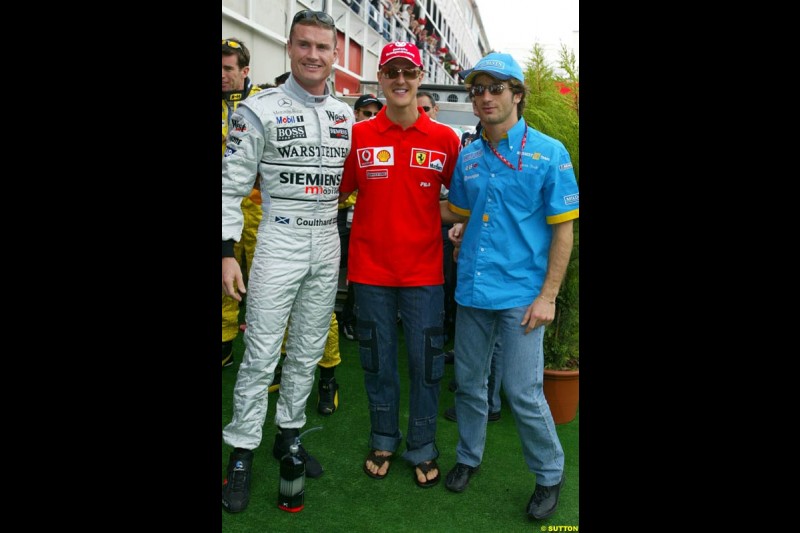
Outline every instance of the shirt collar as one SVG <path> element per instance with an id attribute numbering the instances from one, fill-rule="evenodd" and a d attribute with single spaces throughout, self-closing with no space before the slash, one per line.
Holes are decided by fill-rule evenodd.
<path id="1" fill-rule="evenodd" d="M 522 140 L 527 131 L 527 125 L 524 118 L 520 118 L 518 122 L 509 130 L 504 135 L 501 140 L 507 140 L 507 145 L 514 146 L 516 150 L 521 146 Z M 485 129 L 481 128 L 481 139 L 485 141 L 488 145 L 489 140 L 486 134 Z"/>
<path id="2" fill-rule="evenodd" d="M 400 126 L 389 120 L 386 114 L 387 105 L 384 105 L 373 120 L 377 121 L 375 124 L 379 132 L 385 132 L 393 126 L 399 128 Z M 415 123 L 411 125 L 409 129 L 414 128 L 426 134 L 430 133 L 432 129 L 432 121 L 424 111 L 420 108 L 418 108 L 419 116 Z"/>

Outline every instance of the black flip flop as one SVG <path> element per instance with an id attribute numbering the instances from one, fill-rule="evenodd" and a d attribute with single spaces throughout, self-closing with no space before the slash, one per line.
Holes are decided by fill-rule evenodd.
<path id="1" fill-rule="evenodd" d="M 416 465 L 415 464 L 416 468 L 419 468 L 423 475 L 427 475 L 428 472 L 433 469 L 437 469 L 439 473 L 436 477 L 425 482 L 420 482 L 418 478 L 415 469 L 414 474 L 414 480 L 417 485 L 422 488 L 428 488 L 433 486 L 439 483 L 441 476 L 441 471 L 436 461 L 437 460 L 431 460 L 430 463 L 422 462 Z"/>
<path id="2" fill-rule="evenodd" d="M 372 449 L 363 464 L 363 469 L 366 474 L 370 477 L 376 479 L 381 479 L 385 478 L 388 474 L 389 470 L 383 475 L 376 474 L 371 472 L 367 467 L 366 463 L 367 459 L 380 468 L 385 462 L 393 458 L 393 454 L 386 456 L 382 456 L 376 455 L 377 449 Z"/>

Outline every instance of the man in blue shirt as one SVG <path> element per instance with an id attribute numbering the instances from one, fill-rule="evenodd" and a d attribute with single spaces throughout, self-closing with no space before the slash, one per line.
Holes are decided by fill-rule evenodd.
<path id="1" fill-rule="evenodd" d="M 555 317 L 555 301 L 565 274 L 573 243 L 573 220 L 579 216 L 579 193 L 570 157 L 562 143 L 528 126 L 522 116 L 527 90 L 521 68 L 509 54 L 491 53 L 477 63 L 465 80 L 483 129 L 479 138 L 461 150 L 452 179 L 448 203 L 449 210 L 467 221 L 451 230 L 459 251 L 456 290 L 455 378 L 459 385 L 455 395 L 459 435 L 455 467 L 446 475 L 446 488 L 457 493 L 466 489 L 470 476 L 479 469 L 485 445 L 488 412 L 487 383 L 495 339 L 502 343 L 502 382 L 508 404 L 514 416 L 525 460 L 537 483 L 525 512 L 533 519 L 544 519 L 555 513 L 563 483 L 564 455 L 543 390 L 543 330 Z"/>

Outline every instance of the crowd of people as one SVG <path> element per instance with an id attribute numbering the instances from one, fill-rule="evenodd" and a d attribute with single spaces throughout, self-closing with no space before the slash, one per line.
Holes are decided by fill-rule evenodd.
<path id="1" fill-rule="evenodd" d="M 431 20 L 427 17 L 414 0 L 344 0 L 356 14 L 362 14 L 362 5 L 366 5 L 366 19 L 368 24 L 388 41 L 404 41 L 414 43 L 420 51 L 423 58 L 428 54 L 450 75 L 454 77 L 462 69 L 458 60 L 443 43 L 441 36 Z"/>
<path id="2" fill-rule="evenodd" d="M 223 442 L 231 448 L 222 491 L 222 506 L 229 512 L 243 512 L 249 503 L 254 451 L 260 444 L 271 390 L 277 391 L 273 456 L 279 460 L 297 443 L 310 478 L 323 476 L 323 466 L 299 440 L 318 366 L 318 409 L 325 416 L 338 408 L 338 388 L 332 371 L 340 362 L 338 331 L 358 342 L 370 417 L 367 453 L 361 468 L 369 478 L 384 479 L 396 458 L 412 466 L 417 487 L 432 488 L 444 477 L 447 490 L 461 493 L 481 465 L 488 421 L 498 419 L 500 382 L 514 418 L 528 469 L 536 475 L 536 485 L 525 509 L 531 519 L 544 519 L 555 514 L 564 481 L 564 456 L 542 388 L 544 328 L 554 319 L 555 302 L 572 248 L 572 223 L 578 216 L 578 189 L 568 153 L 560 142 L 528 126 L 522 116 L 527 90 L 520 66 L 507 54 L 490 53 L 464 75 L 480 127 L 465 143 L 460 132 L 435 120 L 438 107 L 431 96 L 418 90 L 426 76 L 419 47 L 412 42 L 391 42 L 382 48 L 377 77 L 386 104 L 372 94 L 362 95 L 351 108 L 332 94 L 326 82 L 339 55 L 334 20 L 326 12 L 303 10 L 293 16 L 286 49 L 292 69 L 269 84 L 253 85 L 249 78 L 249 50 L 239 38 L 223 38 L 222 207 L 223 369 L 233 363 L 231 342 L 241 330 L 245 347 L 234 387 L 232 420 L 222 429 Z M 444 350 L 448 337 L 454 338 L 455 402 L 451 419 L 457 422 L 456 464 L 444 475 L 440 470 L 436 440 L 440 384 L 448 357 Z M 408 366 L 408 419 L 404 434 L 400 424 L 399 327 L 405 335 Z M 348 295 L 338 326 L 334 309 L 340 268 L 347 268 Z M 246 295 L 245 324 L 238 325 L 238 306 Z M 495 373 L 497 400 L 488 391 Z"/>

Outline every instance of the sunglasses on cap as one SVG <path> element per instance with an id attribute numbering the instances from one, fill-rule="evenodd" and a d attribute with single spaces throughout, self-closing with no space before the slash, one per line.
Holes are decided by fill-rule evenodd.
<path id="1" fill-rule="evenodd" d="M 418 79 L 422 72 L 421 68 L 415 67 L 413 68 L 384 68 L 380 70 L 381 74 L 385 77 L 389 79 L 395 79 L 402 73 L 405 79 Z"/>
<path id="2" fill-rule="evenodd" d="M 360 108 L 357 110 L 356 111 L 362 114 L 366 117 L 369 118 L 376 114 L 377 113 L 367 110 L 362 109 L 364 108 Z"/>
<path id="3" fill-rule="evenodd" d="M 490 94 L 494 95 L 498 95 L 502 94 L 506 87 L 504 84 L 492 84 L 488 86 L 480 85 L 474 85 L 470 88 L 469 93 L 472 96 L 482 96 L 488 88 Z"/>
<path id="4" fill-rule="evenodd" d="M 231 48 L 238 49 L 242 49 L 242 44 L 236 41 L 228 39 L 223 39 L 222 42 L 222 46 L 227 46 Z"/>
<path id="5" fill-rule="evenodd" d="M 335 26 L 335 22 L 331 16 L 324 11 L 302 10 L 295 14 L 293 18 L 292 25 L 293 26 L 301 20 L 316 20 L 326 25 L 333 27 Z"/>

